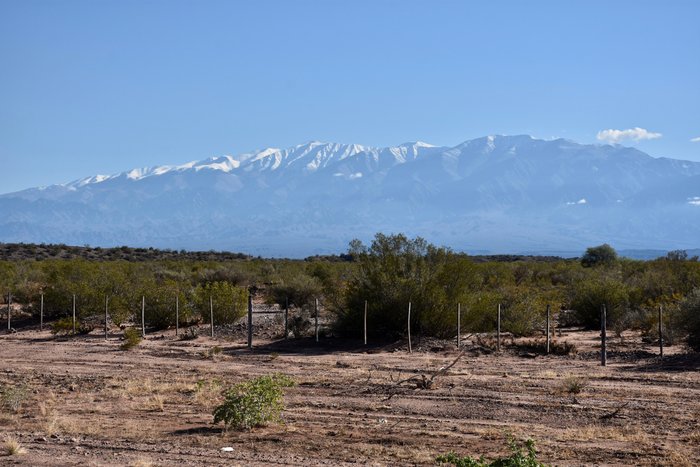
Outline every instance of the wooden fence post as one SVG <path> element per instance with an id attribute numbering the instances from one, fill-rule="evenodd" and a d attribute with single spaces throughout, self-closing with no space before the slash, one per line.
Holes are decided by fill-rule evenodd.
<path id="1" fill-rule="evenodd" d="M 408 343 L 409 353 L 412 353 L 411 336 L 411 302 L 409 302 L 408 307 L 408 318 L 407 323 L 408 339 Z"/>
<path id="2" fill-rule="evenodd" d="M 106 340 L 108 337 L 108 297 L 106 294 L 105 299 L 105 313 L 104 332 L 104 336 Z"/>
<path id="3" fill-rule="evenodd" d="M 210 337 L 214 339 L 214 324 L 213 305 L 213 300 L 211 294 L 210 297 Z"/>
<path id="4" fill-rule="evenodd" d="M 11 329 L 11 293 L 8 293 L 8 297 L 7 314 L 7 328 L 9 332 Z"/>
<path id="5" fill-rule="evenodd" d="M 365 300 L 364 305 L 364 344 L 366 347 L 367 343 L 367 320 L 368 304 L 367 300 Z"/>
<path id="6" fill-rule="evenodd" d="M 546 354 L 549 355 L 550 353 L 550 306 L 551 305 L 547 304 L 546 309 Z"/>
<path id="7" fill-rule="evenodd" d="M 253 324 L 252 313 L 253 309 L 252 302 L 252 295 L 249 290 L 248 301 L 248 335 L 247 342 L 248 348 L 252 350 L 253 334 Z"/>
<path id="8" fill-rule="evenodd" d="M 142 310 L 141 316 L 142 320 L 142 337 L 144 337 L 144 339 L 146 335 L 145 326 L 145 296 L 142 296 Z"/>
<path id="9" fill-rule="evenodd" d="M 41 296 L 40 313 L 40 331 L 44 330 L 43 329 L 43 322 L 44 302 L 44 295 L 42 292 Z"/>
<path id="10" fill-rule="evenodd" d="M 659 343 L 660 357 L 663 358 L 663 329 L 662 325 L 663 313 L 663 306 L 659 304 L 658 317 L 658 323 Z"/>
<path id="11" fill-rule="evenodd" d="M 315 302 L 315 337 L 317 344 L 319 341 L 319 315 L 318 304 L 318 300 L 316 297 Z"/>
<path id="12" fill-rule="evenodd" d="M 606 366 L 607 362 L 606 341 L 606 329 L 607 313 L 606 306 L 604 303 L 601 307 L 601 366 Z"/>
<path id="13" fill-rule="evenodd" d="M 499 351 L 500 353 L 501 343 L 501 305 L 499 302 L 498 306 L 497 317 L 497 351 Z"/>
<path id="14" fill-rule="evenodd" d="M 72 311 L 72 321 L 73 333 L 75 336 L 76 330 L 76 296 L 77 295 L 73 294 Z"/>
<path id="15" fill-rule="evenodd" d="M 461 349 L 461 303 L 458 303 L 457 318 L 457 344 L 458 350 Z"/>
<path id="16" fill-rule="evenodd" d="M 288 339 L 288 314 L 289 304 L 288 297 L 285 297 L 285 301 L 284 322 L 284 330 L 285 328 L 284 336 L 284 340 Z"/>
<path id="17" fill-rule="evenodd" d="M 180 294 L 176 295 L 176 338 L 179 334 L 179 295 Z"/>

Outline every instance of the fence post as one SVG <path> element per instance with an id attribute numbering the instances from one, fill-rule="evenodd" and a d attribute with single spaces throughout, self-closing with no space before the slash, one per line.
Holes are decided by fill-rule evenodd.
<path id="1" fill-rule="evenodd" d="M 285 340 L 288 339 L 288 314 L 289 304 L 288 297 L 285 297 L 285 301 L 284 322 L 284 326 L 285 330 L 284 337 Z"/>
<path id="2" fill-rule="evenodd" d="M 73 333 L 75 336 L 76 330 L 76 296 L 77 295 L 73 294 L 72 311 L 72 321 Z"/>
<path id="3" fill-rule="evenodd" d="M 180 294 L 176 295 L 176 338 L 179 334 L 179 295 Z"/>
<path id="4" fill-rule="evenodd" d="M 253 308 L 252 303 L 252 295 L 249 290 L 248 301 L 248 335 L 247 342 L 248 348 L 252 350 L 253 333 L 252 312 Z"/>
<path id="5" fill-rule="evenodd" d="M 663 358 L 663 330 L 662 326 L 663 310 L 663 306 L 659 304 L 658 317 L 658 323 L 659 343 L 660 357 Z"/>
<path id="6" fill-rule="evenodd" d="M 409 302 L 408 307 L 408 319 L 407 323 L 408 339 L 408 343 L 409 353 L 412 353 L 411 336 L 411 302 Z"/>
<path id="7" fill-rule="evenodd" d="M 606 306 L 604 303 L 601 307 L 601 366 L 606 366 L 607 362 L 606 341 L 606 329 L 607 313 Z"/>
<path id="8" fill-rule="evenodd" d="M 499 351 L 500 353 L 501 343 L 501 305 L 499 302 L 498 306 L 497 317 L 497 351 Z"/>
<path id="9" fill-rule="evenodd" d="M 8 297 L 7 316 L 7 326 L 9 332 L 11 329 L 11 293 L 8 293 Z"/>
<path id="10" fill-rule="evenodd" d="M 213 304 L 213 300 L 211 294 L 210 297 L 210 337 L 214 339 L 214 325 Z"/>
<path id="11" fill-rule="evenodd" d="M 461 303 L 458 303 L 457 318 L 457 343 L 458 351 L 461 347 Z"/>
<path id="12" fill-rule="evenodd" d="M 546 309 L 546 354 L 550 354 L 550 306 L 551 305 L 547 304 Z"/>
<path id="13" fill-rule="evenodd" d="M 44 301 L 44 295 L 42 292 L 41 296 L 40 313 L 40 331 L 44 330 L 43 329 L 43 321 Z"/>
<path id="14" fill-rule="evenodd" d="M 145 325 L 145 296 L 142 296 L 142 310 L 141 316 L 142 320 L 142 337 L 144 337 L 146 336 Z"/>
<path id="15" fill-rule="evenodd" d="M 368 304 L 367 300 L 365 300 L 364 305 L 364 344 L 366 347 L 367 343 L 367 320 Z"/>
<path id="16" fill-rule="evenodd" d="M 105 313 L 104 332 L 104 336 L 106 340 L 108 337 L 108 297 L 106 294 L 105 299 Z"/>
<path id="17" fill-rule="evenodd" d="M 315 302 L 315 337 L 317 344 L 319 341 L 319 317 L 318 304 L 318 300 L 316 297 Z"/>

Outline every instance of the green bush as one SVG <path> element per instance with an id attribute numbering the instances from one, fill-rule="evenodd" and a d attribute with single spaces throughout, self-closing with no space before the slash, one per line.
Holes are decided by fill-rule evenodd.
<path id="1" fill-rule="evenodd" d="M 52 334 L 57 335 L 70 335 L 74 334 L 73 329 L 73 322 L 72 318 L 66 317 L 58 320 L 53 323 L 51 329 Z M 76 320 L 75 327 L 75 334 L 87 334 L 91 332 L 95 327 Z"/>
<path id="2" fill-rule="evenodd" d="M 613 327 L 619 323 L 625 321 L 629 310 L 629 294 L 628 289 L 624 282 L 614 278 L 602 276 L 583 280 L 573 285 L 571 289 L 570 306 L 575 312 L 578 323 L 592 329 L 600 328 L 601 305 L 606 305 L 607 320 L 608 326 Z"/>
<path id="3" fill-rule="evenodd" d="M 614 264 L 617 260 L 617 253 L 608 243 L 594 247 L 589 247 L 581 259 L 581 263 L 583 267 L 606 266 Z"/>
<path id="4" fill-rule="evenodd" d="M 224 392 L 225 401 L 213 411 L 214 423 L 224 422 L 226 426 L 240 430 L 249 430 L 255 427 L 264 425 L 270 422 L 278 422 L 284 406 L 283 401 L 283 388 L 294 386 L 293 380 L 285 375 L 275 374 L 258 377 L 235 385 Z"/>
<path id="5" fill-rule="evenodd" d="M 513 438 L 509 438 L 508 445 L 511 452 L 510 456 L 499 458 L 489 462 L 482 456 L 477 459 L 469 456 L 461 457 L 452 452 L 438 456 L 435 460 L 440 464 L 451 464 L 457 467 L 547 467 L 547 465 L 538 461 L 536 457 L 535 442 L 531 439 L 526 440 L 523 447 Z"/>
<path id="6" fill-rule="evenodd" d="M 233 323 L 247 313 L 248 290 L 246 288 L 235 286 L 227 282 L 213 282 L 203 285 L 199 285 L 195 288 L 193 296 L 194 308 L 203 319 L 204 323 L 209 323 L 211 315 L 210 302 L 210 298 L 213 306 L 214 322 L 217 325 Z"/>
<path id="7" fill-rule="evenodd" d="M 681 316 L 684 328 L 688 334 L 687 341 L 689 346 L 696 351 L 700 351 L 700 288 L 696 288 L 692 293 L 681 302 Z"/>
<path id="8" fill-rule="evenodd" d="M 124 339 L 121 345 L 121 350 L 129 350 L 135 347 L 140 343 L 142 339 L 142 335 L 140 330 L 136 328 L 129 328 L 124 331 L 123 339 Z"/>

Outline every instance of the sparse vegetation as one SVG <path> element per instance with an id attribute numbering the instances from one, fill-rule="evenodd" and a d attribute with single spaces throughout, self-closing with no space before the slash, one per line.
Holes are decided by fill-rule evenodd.
<path id="1" fill-rule="evenodd" d="M 21 455 L 26 453 L 25 449 L 17 439 L 14 436 L 6 435 L 3 441 L 3 450 L 5 455 L 10 456 Z"/>
<path id="2" fill-rule="evenodd" d="M 129 350 L 137 346 L 141 342 L 142 338 L 141 331 L 136 328 L 127 328 L 124 332 L 123 341 L 120 347 L 123 350 Z"/>
<path id="3" fill-rule="evenodd" d="M 635 261 L 617 257 L 611 246 L 590 247 L 581 260 L 510 256 L 472 257 L 432 245 L 420 238 L 378 234 L 369 246 L 353 240 L 346 255 L 308 258 L 304 261 L 267 259 L 212 253 L 196 256 L 171 251 L 163 256 L 151 249 L 79 249 L 79 256 L 65 253 L 73 247 L 55 246 L 3 245 L 10 261 L 0 261 L 0 300 L 6 301 L 6 291 L 12 291 L 13 302 L 22 308 L 21 314 L 38 320 L 40 292 L 44 294 L 44 320 L 54 322 L 56 334 L 72 334 L 72 322 L 66 315 L 72 307 L 72 295 L 76 295 L 77 332 L 88 332 L 103 319 L 105 302 L 108 298 L 110 320 L 117 325 L 140 319 L 141 298 L 146 297 L 145 317 L 147 326 L 158 329 L 174 325 L 176 300 L 179 306 L 183 338 L 194 336 L 184 331 L 189 325 L 210 322 L 209 296 L 213 303 L 216 324 L 231 323 L 245 314 L 248 289 L 260 290 L 267 302 L 290 306 L 290 332 L 297 336 L 308 335 L 314 299 L 321 300 L 324 323 L 334 327 L 334 335 L 361 338 L 365 299 L 368 303 L 368 329 L 370 338 L 395 338 L 405 336 L 407 304 L 412 303 L 412 330 L 415 335 L 454 338 L 457 303 L 462 305 L 462 332 L 486 333 L 495 331 L 496 309 L 500 303 L 502 310 L 501 330 L 515 336 L 541 336 L 546 305 L 550 305 L 562 323 L 598 328 L 601 304 L 607 305 L 609 330 L 620 337 L 626 329 L 641 329 L 649 339 L 657 339 L 657 306 L 664 305 L 664 337 L 666 344 L 678 343 L 692 333 L 688 326 L 699 313 L 689 311 L 691 290 L 700 287 L 700 261 L 679 250 L 652 261 Z M 11 251 L 24 252 L 32 250 L 48 252 L 40 261 L 20 261 Z M 118 259 L 128 252 L 129 262 Z"/>
<path id="4" fill-rule="evenodd" d="M 241 430 L 249 430 L 255 427 L 264 425 L 271 422 L 278 422 L 284 406 L 283 401 L 283 388 L 294 386 L 294 380 L 282 374 L 274 374 L 255 378 L 249 381 L 237 384 L 224 392 L 225 401 L 214 410 L 214 423 L 224 422 L 226 427 Z"/>
<path id="5" fill-rule="evenodd" d="M 587 381 L 581 377 L 572 375 L 566 377 L 562 383 L 562 392 L 569 394 L 575 395 L 581 393 L 586 386 L 587 385 Z"/>
<path id="6" fill-rule="evenodd" d="M 461 457 L 453 452 L 438 456 L 435 460 L 440 464 L 450 464 L 456 467 L 547 467 L 547 465 L 538 461 L 536 454 L 535 443 L 532 439 L 528 439 L 521 445 L 512 437 L 508 439 L 508 446 L 511 452 L 509 456 L 496 459 L 492 461 L 488 461 L 483 455 L 477 459 L 469 456 Z"/>
<path id="7" fill-rule="evenodd" d="M 29 396 L 29 388 L 24 384 L 21 383 L 17 384 L 6 384 L 0 385 L 0 408 L 8 411 L 12 413 L 16 413 L 19 412 L 23 404 Z"/>

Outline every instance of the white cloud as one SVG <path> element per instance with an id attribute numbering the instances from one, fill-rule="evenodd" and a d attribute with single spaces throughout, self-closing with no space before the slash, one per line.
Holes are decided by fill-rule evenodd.
<path id="1" fill-rule="evenodd" d="M 642 128 L 636 127 L 635 128 L 622 130 L 609 129 L 603 130 L 598 132 L 597 137 L 598 140 L 614 144 L 618 144 L 625 140 L 631 140 L 635 141 L 646 140 L 661 138 L 663 134 L 652 132 Z"/>
<path id="2" fill-rule="evenodd" d="M 693 138 L 689 141 L 696 143 L 696 142 L 700 142 L 700 136 L 698 137 Z"/>

